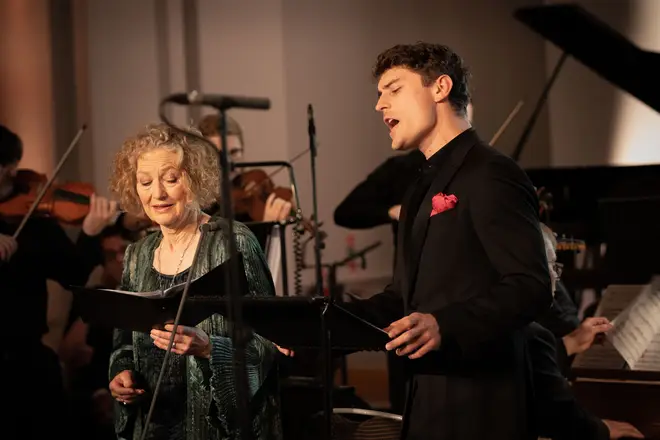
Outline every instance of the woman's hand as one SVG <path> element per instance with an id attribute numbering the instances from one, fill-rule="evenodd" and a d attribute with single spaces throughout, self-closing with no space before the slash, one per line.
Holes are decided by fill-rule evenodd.
<path id="1" fill-rule="evenodd" d="M 284 348 L 276 344 L 274 344 L 277 349 L 285 356 L 290 357 L 294 357 L 295 355 L 295 354 L 294 350 L 290 349 Z"/>
<path id="2" fill-rule="evenodd" d="M 119 402 L 125 404 L 123 405 L 134 403 L 139 396 L 143 395 L 145 391 L 142 389 L 138 389 L 134 388 L 135 384 L 133 377 L 132 371 L 128 370 L 124 370 L 116 375 L 109 384 L 109 388 L 112 396 Z"/>
<path id="3" fill-rule="evenodd" d="M 178 325 L 177 331 L 172 348 L 172 352 L 181 355 L 191 355 L 204 358 L 209 359 L 211 354 L 211 344 L 209 336 L 203 331 L 194 327 L 189 327 Z M 166 351 L 172 334 L 173 324 L 166 324 L 164 330 L 152 329 L 150 336 L 154 341 L 154 345 Z"/>

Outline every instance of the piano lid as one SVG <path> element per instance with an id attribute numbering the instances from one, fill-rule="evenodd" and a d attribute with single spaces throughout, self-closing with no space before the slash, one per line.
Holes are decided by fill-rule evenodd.
<path id="1" fill-rule="evenodd" d="M 660 76 L 660 53 L 642 50 L 607 24 L 578 5 L 570 4 L 551 5 L 520 8 L 514 12 L 514 17 L 610 82 L 627 92 L 654 109 L 660 113 L 660 88 L 656 85 Z"/>

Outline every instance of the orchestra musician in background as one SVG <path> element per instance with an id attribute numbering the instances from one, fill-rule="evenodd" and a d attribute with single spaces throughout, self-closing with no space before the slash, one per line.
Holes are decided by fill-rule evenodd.
<path id="1" fill-rule="evenodd" d="M 6 389 L 13 400 L 3 415 L 12 422 L 5 427 L 17 430 L 10 438 L 40 438 L 69 434 L 67 403 L 58 353 L 42 342 L 43 336 L 49 332 L 48 317 L 48 293 L 47 280 L 54 280 L 66 289 L 70 285 L 84 285 L 95 265 L 94 261 L 86 256 L 95 239 L 84 231 L 92 233 L 98 224 L 101 229 L 108 220 L 101 209 L 91 209 L 82 222 L 86 225 L 74 244 L 58 222 L 57 218 L 35 214 L 28 218 L 25 225 L 15 239 L 14 235 L 22 218 L 17 218 L 2 211 L 4 204 L 8 204 L 21 193 L 22 189 L 16 181 L 18 166 L 23 156 L 23 145 L 19 136 L 5 126 L 0 126 L 0 287 L 3 303 L 3 324 L 18 334 L 13 343 L 2 346 L 2 361 L 12 375 Z M 106 204 L 107 199 L 97 198 L 96 202 Z"/>
<path id="2" fill-rule="evenodd" d="M 214 219 L 201 210 L 217 200 L 220 168 L 218 158 L 200 138 L 163 124 L 152 125 L 124 142 L 115 159 L 111 188 L 123 208 L 132 213 L 145 212 L 148 218 L 159 225 L 159 230 L 128 246 L 124 260 L 121 289 L 139 292 L 166 288 L 186 280 L 189 270 L 196 279 L 228 259 L 225 245 L 228 238 L 225 227 L 209 232 L 202 241 L 199 226 Z M 221 315 L 213 315 L 194 327 L 179 326 L 172 348 L 172 353 L 150 426 L 143 425 L 161 367 L 172 329 L 170 323 L 147 334 L 116 329 L 110 367 L 110 390 L 115 400 L 115 430 L 120 438 L 136 440 L 144 428 L 150 431 L 149 439 L 171 440 L 237 439 L 240 435 L 237 419 L 232 415 L 237 400 L 233 379 L 232 344 L 226 320 Z M 250 416 L 254 439 L 282 439 L 279 408 L 276 354 L 279 347 L 256 334 L 247 342 L 246 357 L 249 381 Z M 245 225 L 237 222 L 234 227 L 238 252 L 243 255 L 250 296 L 275 296 L 274 287 L 264 255 L 255 237 Z M 197 247 L 201 247 L 198 267 L 191 267 Z"/>
<path id="3" fill-rule="evenodd" d="M 536 322 L 531 323 L 525 330 L 526 341 L 531 362 L 532 380 L 534 400 L 534 418 L 540 436 L 557 440 L 579 439 L 584 440 L 602 440 L 628 438 L 643 438 L 642 434 L 632 425 L 626 422 L 599 419 L 582 407 L 573 394 L 571 387 L 563 373 L 562 363 L 567 357 L 586 351 L 595 341 L 597 335 L 608 331 L 613 327 L 606 317 L 588 318 L 573 331 L 562 337 L 554 335 L 545 325 L 554 321 L 553 328 L 561 328 L 561 321 L 565 318 L 561 310 L 556 310 L 560 303 L 554 302 L 551 311 Z M 550 274 L 552 278 L 552 290 L 554 295 L 561 273 L 556 254 L 557 242 L 551 229 L 545 225 L 541 224 Z"/>
<path id="4" fill-rule="evenodd" d="M 68 386 L 74 419 L 71 431 L 76 430 L 76 435 L 70 433 L 68 438 L 72 440 L 82 440 L 93 439 L 97 440 L 116 439 L 113 414 L 114 402 L 108 387 L 108 367 L 112 351 L 113 329 L 84 322 L 75 297 L 69 314 L 68 325 L 59 347 L 59 353 Z M 104 289 L 116 289 L 120 287 L 123 270 L 123 260 L 127 246 L 139 239 L 139 232 L 129 232 L 117 223 L 103 229 L 99 236 L 103 262 L 99 276 L 90 278 L 87 286 L 91 288 Z"/>
<path id="5" fill-rule="evenodd" d="M 246 214 L 237 213 L 234 218 L 241 222 L 263 222 L 286 221 L 290 215 L 293 206 L 292 202 L 277 197 L 275 193 L 271 193 L 265 201 L 264 215 L 260 218 L 253 218 Z M 230 162 L 241 162 L 244 152 L 244 143 L 243 130 L 236 120 L 230 116 L 226 114 L 227 132 L 227 155 Z M 204 117 L 199 124 L 199 129 L 204 137 L 206 138 L 219 150 L 223 148 L 222 141 L 219 131 L 219 116 L 216 114 L 211 114 Z M 233 171 L 230 177 L 234 186 L 238 188 L 245 187 L 241 179 L 242 168 L 238 168 Z M 217 213 L 220 207 L 217 203 L 206 211 L 210 213 Z"/>

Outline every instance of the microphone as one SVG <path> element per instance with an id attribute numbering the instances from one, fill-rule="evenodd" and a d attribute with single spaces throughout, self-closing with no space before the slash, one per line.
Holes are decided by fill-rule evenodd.
<path id="1" fill-rule="evenodd" d="M 224 228 L 228 226 L 227 222 L 225 219 L 221 218 L 214 221 L 210 221 L 199 226 L 200 230 L 200 231 L 204 233 L 211 232 Z"/>
<path id="2" fill-rule="evenodd" d="M 222 110 L 233 108 L 238 108 L 264 110 L 270 109 L 270 99 L 267 98 L 211 94 L 204 94 L 196 91 L 188 93 L 177 93 L 170 95 L 163 100 L 163 103 L 169 102 L 181 105 L 207 105 Z"/>
<path id="3" fill-rule="evenodd" d="M 307 114 L 308 116 L 308 133 L 311 137 L 315 136 L 316 132 L 314 118 L 313 109 L 311 104 L 308 104 Z"/>

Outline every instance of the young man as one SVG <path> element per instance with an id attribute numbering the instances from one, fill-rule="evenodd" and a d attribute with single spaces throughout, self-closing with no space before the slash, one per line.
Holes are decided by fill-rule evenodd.
<path id="1" fill-rule="evenodd" d="M 366 179 L 358 184 L 337 207 L 334 212 L 334 222 L 339 226 L 350 229 L 369 229 L 383 225 L 390 224 L 392 228 L 394 245 L 396 255 L 397 240 L 401 203 L 410 184 L 415 181 L 420 169 L 425 162 L 425 156 L 416 148 L 404 154 L 398 154 L 389 158 L 368 175 Z M 405 401 L 405 383 L 403 367 L 404 361 L 394 353 L 390 352 L 388 356 L 388 383 L 390 406 L 390 411 L 402 415 Z M 473 107 L 471 103 L 467 107 L 468 120 L 472 122 Z"/>
<path id="2" fill-rule="evenodd" d="M 446 46 L 419 43 L 392 47 L 379 55 L 373 72 L 378 82 L 379 99 L 376 106 L 389 130 L 394 150 L 418 149 L 426 158 L 423 170 L 407 192 L 402 202 L 394 279 L 384 292 L 353 306 L 355 311 L 376 324 L 386 328 L 391 339 L 385 348 L 408 358 L 409 389 L 402 436 L 406 439 L 530 439 L 536 436 L 525 407 L 530 402 L 524 328 L 550 306 L 552 300 L 550 276 L 537 214 L 537 196 L 525 173 L 509 158 L 498 153 L 480 140 L 467 119 L 466 108 L 469 101 L 468 72 L 460 57 Z"/>

